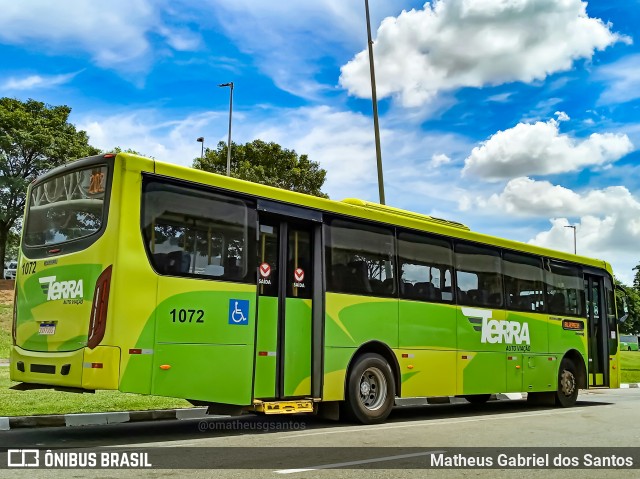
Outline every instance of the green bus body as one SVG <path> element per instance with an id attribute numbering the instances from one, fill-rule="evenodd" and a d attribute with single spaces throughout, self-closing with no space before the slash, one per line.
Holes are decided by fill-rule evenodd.
<path id="1" fill-rule="evenodd" d="M 630 335 L 620 335 L 620 344 L 619 349 L 622 351 L 639 351 L 638 342 L 638 337 Z"/>
<path id="2" fill-rule="evenodd" d="M 356 200 L 331 201 L 121 153 L 79 160 L 46 174 L 30 187 L 16 288 L 14 338 L 9 371 L 13 382 L 90 390 L 101 389 L 184 398 L 196 403 L 254 408 L 261 403 L 304 399 L 317 404 L 348 400 L 350 374 L 364 354 L 375 354 L 390 366 L 397 404 L 404 398 L 519 392 L 556 392 L 562 361 L 568 358 L 575 364 L 578 386 L 620 387 L 620 372 L 611 267 L 605 262 L 471 232 L 463 225 Z M 547 276 L 553 263 L 579 273 L 573 314 L 552 314 L 550 292 L 530 291 L 513 279 L 525 307 L 507 308 L 506 286 L 497 286 L 496 306 L 464 304 L 481 285 L 461 291 L 462 279 L 482 281 L 484 268 L 507 269 L 508 252 L 530 262 Z M 452 263 L 435 258 L 428 267 L 420 258 L 398 261 L 403 247 L 420 251 L 422 234 L 441 242 Z M 387 260 L 367 260 L 366 248 L 390 251 Z M 463 256 L 478 265 L 476 274 L 461 272 Z M 71 178 L 77 185 L 77 192 L 55 192 Z M 425 283 L 438 299 L 430 300 L 419 292 Z M 345 249 L 355 238 L 362 243 L 363 252 Z M 475 246 L 487 249 L 496 258 L 475 255 Z M 73 229 L 59 212 L 72 209 Z M 403 279 L 426 274 L 424 282 Z"/>

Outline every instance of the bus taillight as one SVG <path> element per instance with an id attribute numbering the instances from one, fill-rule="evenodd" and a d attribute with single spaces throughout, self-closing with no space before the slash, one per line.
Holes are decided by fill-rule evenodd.
<path id="1" fill-rule="evenodd" d="M 96 282 L 96 286 L 92 305 L 88 336 L 87 348 L 93 349 L 101 342 L 104 337 L 106 326 L 107 310 L 112 270 L 112 266 L 108 266 L 100 275 Z"/>
<path id="2" fill-rule="evenodd" d="M 17 345 L 17 288 L 15 288 L 14 291 L 13 312 L 12 333 L 12 337 L 13 345 Z"/>

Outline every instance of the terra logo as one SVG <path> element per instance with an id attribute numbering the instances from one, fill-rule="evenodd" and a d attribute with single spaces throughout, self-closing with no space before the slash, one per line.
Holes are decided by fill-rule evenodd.
<path id="1" fill-rule="evenodd" d="M 63 299 L 71 299 L 82 298 L 84 294 L 83 291 L 83 279 L 56 282 L 56 276 L 50 276 L 48 277 L 44 277 L 39 279 L 43 291 L 47 296 L 47 301 Z"/>
<path id="2" fill-rule="evenodd" d="M 471 308 L 462 308 L 462 313 L 469 318 L 477 318 L 482 320 L 481 329 L 481 342 L 494 344 L 496 343 L 517 344 L 519 345 L 523 344 L 530 345 L 530 339 L 528 323 L 524 322 L 491 319 L 492 311 L 488 310 Z"/>

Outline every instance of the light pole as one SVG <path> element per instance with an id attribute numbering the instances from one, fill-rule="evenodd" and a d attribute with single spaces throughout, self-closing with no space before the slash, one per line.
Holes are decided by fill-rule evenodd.
<path id="1" fill-rule="evenodd" d="M 198 137 L 197 140 L 198 143 L 199 141 L 202 145 L 201 150 L 201 160 L 203 159 L 204 155 L 204 137 Z"/>
<path id="2" fill-rule="evenodd" d="M 230 176 L 231 152 L 231 142 L 232 120 L 233 99 L 233 95 L 234 83 L 230 81 L 229 83 L 219 84 L 218 87 L 230 87 L 229 117 L 228 140 L 227 165 L 227 176 Z"/>
<path id="3" fill-rule="evenodd" d="M 372 94 L 372 99 L 374 122 L 374 129 L 376 152 L 377 168 L 379 192 L 380 204 L 385 205 L 385 200 L 381 152 L 379 127 L 375 75 L 373 51 L 373 44 L 371 32 L 369 11 L 368 0 L 365 0 L 366 19 L 367 23 L 368 47 Z"/>
<path id="4" fill-rule="evenodd" d="M 576 226 L 574 225 L 566 225 L 563 227 L 567 228 L 571 228 L 573 229 L 574 243 L 574 254 L 577 254 L 577 245 L 576 230 Z"/>

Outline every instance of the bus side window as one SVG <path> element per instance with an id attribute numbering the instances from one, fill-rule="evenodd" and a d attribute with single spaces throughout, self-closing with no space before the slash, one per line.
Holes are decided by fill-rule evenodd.
<path id="1" fill-rule="evenodd" d="M 442 238 L 419 233 L 400 231 L 398 235 L 398 254 L 400 269 L 400 297 L 404 299 L 432 302 L 452 302 L 453 296 L 450 291 L 453 260 L 453 254 L 450 242 Z M 449 293 L 445 289 L 449 287 Z"/>
<path id="2" fill-rule="evenodd" d="M 520 311 L 536 311 L 541 312 L 544 308 L 544 288 L 542 263 L 541 258 L 513 252 L 504 251 L 502 261 L 507 303 L 507 308 Z"/>
<path id="3" fill-rule="evenodd" d="M 455 244 L 456 272 L 457 285 L 463 294 L 459 295 L 458 302 L 465 305 L 495 308 L 499 308 L 503 306 L 501 263 L 500 253 L 497 249 L 460 242 Z"/>
<path id="4" fill-rule="evenodd" d="M 204 190 L 194 186 L 177 185 L 164 180 L 145 178 L 143 186 L 143 233 L 150 260 L 157 273 L 178 276 L 203 277 L 228 281 L 255 282 L 256 273 L 253 258 L 249 258 L 249 252 L 254 250 L 257 214 L 254 207 L 244 200 Z"/>
<path id="5" fill-rule="evenodd" d="M 570 264 L 551 260 L 546 260 L 545 271 L 545 281 L 546 295 L 548 302 L 548 312 L 552 314 L 563 315 L 582 316 L 586 314 L 585 309 L 585 303 L 584 284 L 582 272 L 580 268 Z"/>
<path id="6" fill-rule="evenodd" d="M 396 291 L 394 273 L 395 239 L 391 229 L 358 222 L 339 219 L 332 219 L 325 224 L 326 252 L 327 290 L 332 292 L 376 296 L 394 296 Z"/>

